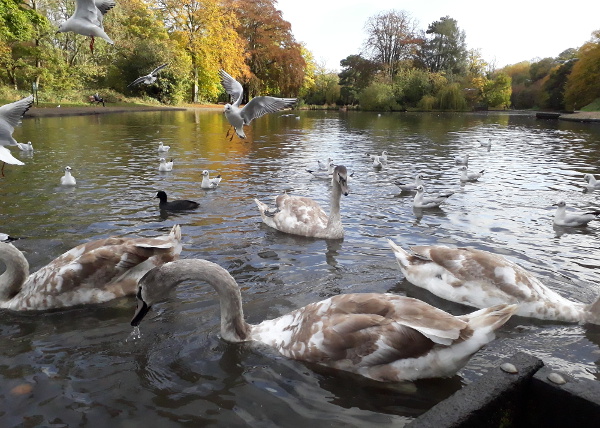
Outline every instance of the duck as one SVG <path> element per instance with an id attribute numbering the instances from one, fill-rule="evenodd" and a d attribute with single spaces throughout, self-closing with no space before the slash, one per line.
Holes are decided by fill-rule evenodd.
<path id="1" fill-rule="evenodd" d="M 329 169 L 329 165 L 333 163 L 333 159 L 330 157 L 328 157 L 326 162 L 322 161 L 318 159 L 317 161 L 318 167 L 318 169 L 323 170 L 327 170 Z"/>
<path id="2" fill-rule="evenodd" d="M 443 203 L 451 196 L 455 193 L 451 192 L 437 195 L 431 195 L 427 197 L 424 196 L 424 186 L 420 185 L 416 187 L 416 194 L 413 201 L 413 208 L 437 208 Z"/>
<path id="3" fill-rule="evenodd" d="M 316 170 L 306 169 L 307 172 L 311 174 L 314 178 L 325 179 L 331 179 L 335 168 L 335 164 L 331 161 L 330 161 L 326 170 L 322 170 L 320 169 Z"/>
<path id="4" fill-rule="evenodd" d="M 554 218 L 554 225 L 566 227 L 578 227 L 585 226 L 591 221 L 599 219 L 600 214 L 600 210 L 596 210 L 587 212 L 574 212 L 566 213 L 566 204 L 564 201 L 560 201 L 552 206 L 557 206 Z"/>
<path id="5" fill-rule="evenodd" d="M 469 155 L 468 153 L 464 155 L 459 155 L 455 156 L 455 163 L 458 165 L 463 165 L 468 166 L 469 159 Z"/>
<path id="6" fill-rule="evenodd" d="M 584 180 L 585 180 L 587 184 L 586 183 L 585 187 L 590 190 L 596 189 L 600 189 L 600 181 L 596 180 L 595 176 L 592 174 L 588 173 L 584 175 Z"/>
<path id="7" fill-rule="evenodd" d="M 17 141 L 17 145 L 20 150 L 26 152 L 33 152 L 33 147 L 31 141 L 28 141 L 28 143 L 18 143 Z"/>
<path id="8" fill-rule="evenodd" d="M 209 178 L 209 171 L 207 170 L 203 170 L 202 174 L 203 178 L 201 184 L 201 188 L 206 189 L 213 189 L 217 187 L 221 181 L 221 175 L 217 175 L 217 177 L 213 178 Z"/>
<path id="9" fill-rule="evenodd" d="M 189 200 L 177 200 L 169 202 L 167 200 L 167 196 L 166 192 L 162 191 L 157 191 L 155 198 L 159 198 L 159 206 L 160 210 L 169 211 L 174 211 L 191 210 L 195 209 L 199 207 L 199 203 Z"/>
<path id="10" fill-rule="evenodd" d="M 34 100 L 33 95 L 29 96 L 18 101 L 0 106 L 0 161 L 3 163 L 0 176 L 4 176 L 4 168 L 6 163 L 14 165 L 24 165 L 24 163 L 13 156 L 11 152 L 4 146 L 14 146 L 19 144 L 13 137 L 14 128 L 20 124 L 22 118 L 32 105 Z"/>
<path id="11" fill-rule="evenodd" d="M 166 145 L 161 141 L 158 146 L 158 152 L 166 152 L 170 150 L 170 146 Z"/>
<path id="12" fill-rule="evenodd" d="M 176 224 L 167 236 L 148 238 L 114 237 L 91 241 L 74 247 L 34 273 L 30 274 L 28 261 L 21 252 L 11 244 L 0 242 L 0 258 L 7 268 L 0 277 L 0 308 L 19 311 L 60 309 L 80 305 L 103 303 L 124 296 L 135 295 L 139 279 L 147 272 L 158 265 L 177 259 L 182 249 L 180 227 Z"/>
<path id="13" fill-rule="evenodd" d="M 468 172 L 467 168 L 466 166 L 462 166 L 457 169 L 461 171 L 460 180 L 462 182 L 473 182 L 478 181 L 478 179 L 482 176 L 485 171 L 486 170 L 482 170 L 478 172 Z"/>
<path id="14" fill-rule="evenodd" d="M 411 192 L 416 191 L 417 186 L 422 186 L 424 185 L 423 180 L 424 176 L 422 173 L 418 173 L 415 177 L 415 181 L 412 183 L 404 183 L 399 180 L 394 180 L 394 184 L 400 188 L 402 192 Z"/>
<path id="15" fill-rule="evenodd" d="M 546 286 L 532 274 L 517 264 L 500 255 L 481 250 L 469 248 L 453 248 L 441 245 L 421 246 L 410 247 L 410 253 L 388 239 L 389 244 L 404 276 L 411 283 L 447 300 L 477 308 L 481 308 L 501 304 L 518 304 L 515 315 L 537 319 L 570 322 L 600 324 L 600 298 L 591 305 L 568 300 Z"/>
<path id="16" fill-rule="evenodd" d="M 139 281 L 136 310 L 131 322 L 131 326 L 138 326 L 154 304 L 167 298 L 170 291 L 183 281 L 202 281 L 212 286 L 219 296 L 221 312 L 220 335 L 223 340 L 232 343 L 252 342 L 267 345 L 285 357 L 353 373 L 381 382 L 413 381 L 417 379 L 452 376 L 467 363 L 471 355 L 495 338 L 495 330 L 507 322 L 517 305 L 500 305 L 459 316 L 454 316 L 417 299 L 388 293 L 361 293 L 336 295 L 321 301 L 312 303 L 274 319 L 266 320 L 254 325 L 245 322 L 240 287 L 228 271 L 215 263 L 200 259 L 180 259 L 152 269 Z"/>
<path id="17" fill-rule="evenodd" d="M 173 159 L 170 160 L 172 161 L 167 162 L 165 158 L 160 158 L 159 161 L 160 162 L 159 167 L 159 171 L 161 172 L 165 172 L 172 171 L 173 167 Z"/>
<path id="18" fill-rule="evenodd" d="M 316 201 L 306 197 L 291 196 L 286 193 L 276 196 L 276 208 L 272 210 L 265 204 L 254 198 L 259 210 L 262 220 L 266 225 L 285 233 L 315 238 L 334 239 L 340 239 L 344 237 L 344 232 L 340 214 L 340 203 L 341 195 L 347 196 L 349 192 L 347 181 L 347 168 L 342 165 L 337 165 L 334 169 L 332 176 L 332 190 L 330 200 L 331 207 L 329 217 Z"/>
<path id="19" fill-rule="evenodd" d="M 224 70 L 218 70 L 222 85 L 226 91 L 234 100 L 233 104 L 227 103 L 224 107 L 224 113 L 227 120 L 234 129 L 238 137 L 242 139 L 246 139 L 243 127 L 250 124 L 252 120 L 260 117 L 268 113 L 276 112 L 287 108 L 291 108 L 296 102 L 298 98 L 279 98 L 267 96 L 258 96 L 253 98 L 242 108 L 239 107 L 243 97 L 243 86 Z"/>
<path id="20" fill-rule="evenodd" d="M 72 186 L 76 185 L 76 180 L 74 176 L 71 173 L 72 168 L 70 166 L 66 166 L 64 169 L 65 173 L 60 179 L 61 185 L 68 186 Z"/>

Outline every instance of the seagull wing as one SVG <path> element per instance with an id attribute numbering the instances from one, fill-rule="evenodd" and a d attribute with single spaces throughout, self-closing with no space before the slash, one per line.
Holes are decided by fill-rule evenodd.
<path id="1" fill-rule="evenodd" d="M 154 75 L 164 68 L 169 64 L 166 63 L 164 64 L 163 64 L 154 69 L 150 74 L 150 75 Z"/>
<path id="2" fill-rule="evenodd" d="M 242 108 L 241 115 L 246 125 L 250 123 L 254 119 L 262 116 L 268 113 L 276 112 L 285 108 L 292 107 L 296 102 L 297 98 L 278 98 L 266 96 L 260 96 L 254 98 Z"/>
<path id="3" fill-rule="evenodd" d="M 243 89 L 242 85 L 227 73 L 223 70 L 219 70 L 219 75 L 221 79 L 221 84 L 225 89 L 227 93 L 235 99 L 234 105 L 239 106 L 242 98 L 243 93 Z"/>
<path id="4" fill-rule="evenodd" d="M 96 13 L 96 18 L 99 23 L 99 27 L 103 28 L 103 16 L 117 4 L 112 0 L 94 0 L 95 7 L 97 8 Z"/>
<path id="5" fill-rule="evenodd" d="M 126 86 L 129 87 L 134 86 L 139 84 L 145 81 L 149 76 L 147 75 L 148 76 L 143 76 L 138 78 L 128 85 Z"/>
<path id="6" fill-rule="evenodd" d="M 0 161 L 10 164 L 19 165 L 24 165 L 24 163 L 17 159 L 11 154 L 10 150 L 5 147 L 1 145 L 0 146 Z"/>
<path id="7" fill-rule="evenodd" d="M 33 104 L 33 94 L 23 99 L 0 107 L 0 146 L 9 145 L 16 145 L 16 141 L 13 139 L 12 135 L 14 128 L 20 124 L 22 117 L 25 113 Z"/>
<path id="8" fill-rule="evenodd" d="M 72 17 L 77 20 L 81 20 L 86 21 L 94 25 L 102 28 L 102 14 L 97 12 L 100 10 L 96 7 L 94 0 L 76 0 L 76 6 L 75 11 Z"/>

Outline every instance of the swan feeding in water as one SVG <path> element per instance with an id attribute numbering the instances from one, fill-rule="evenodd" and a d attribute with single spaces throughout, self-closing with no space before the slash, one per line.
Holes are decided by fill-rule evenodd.
<path id="1" fill-rule="evenodd" d="M 417 299 L 392 294 L 370 293 L 341 294 L 310 304 L 274 319 L 251 325 L 244 320 L 240 288 L 228 271 L 214 263 L 199 259 L 188 259 L 171 262 L 151 270 L 140 280 L 137 295 L 137 308 L 130 324 L 137 327 L 153 305 L 167 297 L 170 291 L 183 281 L 191 280 L 204 281 L 213 287 L 219 296 L 221 313 L 220 334 L 225 341 L 236 343 L 253 341 L 263 343 L 272 347 L 284 356 L 358 374 L 374 380 L 391 382 L 453 375 L 466 364 L 470 356 L 494 338 L 494 331 L 505 323 L 516 309 L 516 305 L 500 305 L 460 316 L 454 316 Z"/>
<path id="2" fill-rule="evenodd" d="M 138 280 L 149 270 L 164 263 L 177 259 L 182 249 L 180 227 L 175 225 L 168 236 L 149 238 L 111 237 L 82 244 L 68 251 L 34 273 L 30 274 L 28 261 L 21 252 L 11 244 L 0 242 L 0 258 L 7 268 L 0 276 L 0 308 L 20 311 L 29 310 L 44 310 L 62 308 L 83 304 L 93 304 L 102 303 L 119 297 L 136 294 Z"/>
<path id="3" fill-rule="evenodd" d="M 255 199 L 261 215 L 262 221 L 269 226 L 282 232 L 309 237 L 331 239 L 338 239 L 343 238 L 344 232 L 340 212 L 340 203 L 341 195 L 347 196 L 349 192 L 347 182 L 347 171 L 345 166 L 339 165 L 334 168 L 332 176 L 332 186 L 330 214 L 327 215 L 317 202 L 307 197 L 291 196 L 285 193 L 276 197 L 276 208 L 272 210 L 265 204 Z"/>

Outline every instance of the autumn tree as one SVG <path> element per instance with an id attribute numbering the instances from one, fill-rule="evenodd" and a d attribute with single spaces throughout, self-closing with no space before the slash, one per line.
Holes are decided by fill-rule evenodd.
<path id="1" fill-rule="evenodd" d="M 426 31 L 427 37 L 423 46 L 423 51 L 422 56 L 427 67 L 433 72 L 438 72 L 443 71 L 453 74 L 463 74 L 467 66 L 467 49 L 465 40 L 466 38 L 465 32 L 459 29 L 457 21 L 452 18 L 445 16 L 429 25 Z"/>
<path id="2" fill-rule="evenodd" d="M 600 57 L 600 30 L 593 33 L 593 39 L 579 48 L 578 55 L 579 60 L 574 64 L 565 86 L 565 91 L 564 95 L 566 108 L 574 109 L 584 107 L 600 97 Z"/>

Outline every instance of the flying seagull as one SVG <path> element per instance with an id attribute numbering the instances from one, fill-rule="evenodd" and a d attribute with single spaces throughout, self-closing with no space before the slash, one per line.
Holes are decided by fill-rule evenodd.
<path id="1" fill-rule="evenodd" d="M 160 65 L 147 75 L 138 78 L 128 85 L 127 87 L 133 86 L 137 85 L 141 83 L 147 84 L 151 84 L 155 82 L 157 79 L 157 73 L 168 65 L 167 63 Z"/>
<path id="2" fill-rule="evenodd" d="M 103 28 L 103 16 L 116 5 L 115 0 L 76 0 L 76 6 L 74 14 L 66 21 L 59 26 L 57 33 L 66 32 L 73 32 L 82 35 L 91 37 L 90 48 L 93 54 L 94 41 L 94 37 L 101 37 L 110 44 L 115 44 L 105 32 Z"/>
<path id="3" fill-rule="evenodd" d="M 238 137 L 245 139 L 246 137 L 243 128 L 244 125 L 249 125 L 251 121 L 268 113 L 276 112 L 285 108 L 292 107 L 296 102 L 297 98 L 279 98 L 267 96 L 259 96 L 254 98 L 242 108 L 239 108 L 243 95 L 243 90 L 242 85 L 223 70 L 220 70 L 221 83 L 227 92 L 235 101 L 231 104 L 225 104 L 224 113 L 228 121 L 233 127 Z"/>
<path id="4" fill-rule="evenodd" d="M 33 95 L 29 95 L 28 97 L 12 103 L 4 105 L 0 107 L 0 159 L 3 163 L 2 170 L 2 175 L 3 177 L 4 163 L 16 165 L 24 165 L 24 163 L 14 157 L 11 153 L 5 146 L 18 146 L 17 142 L 12 136 L 15 127 L 21 123 L 21 119 L 25 113 L 32 105 L 34 100 Z"/>

